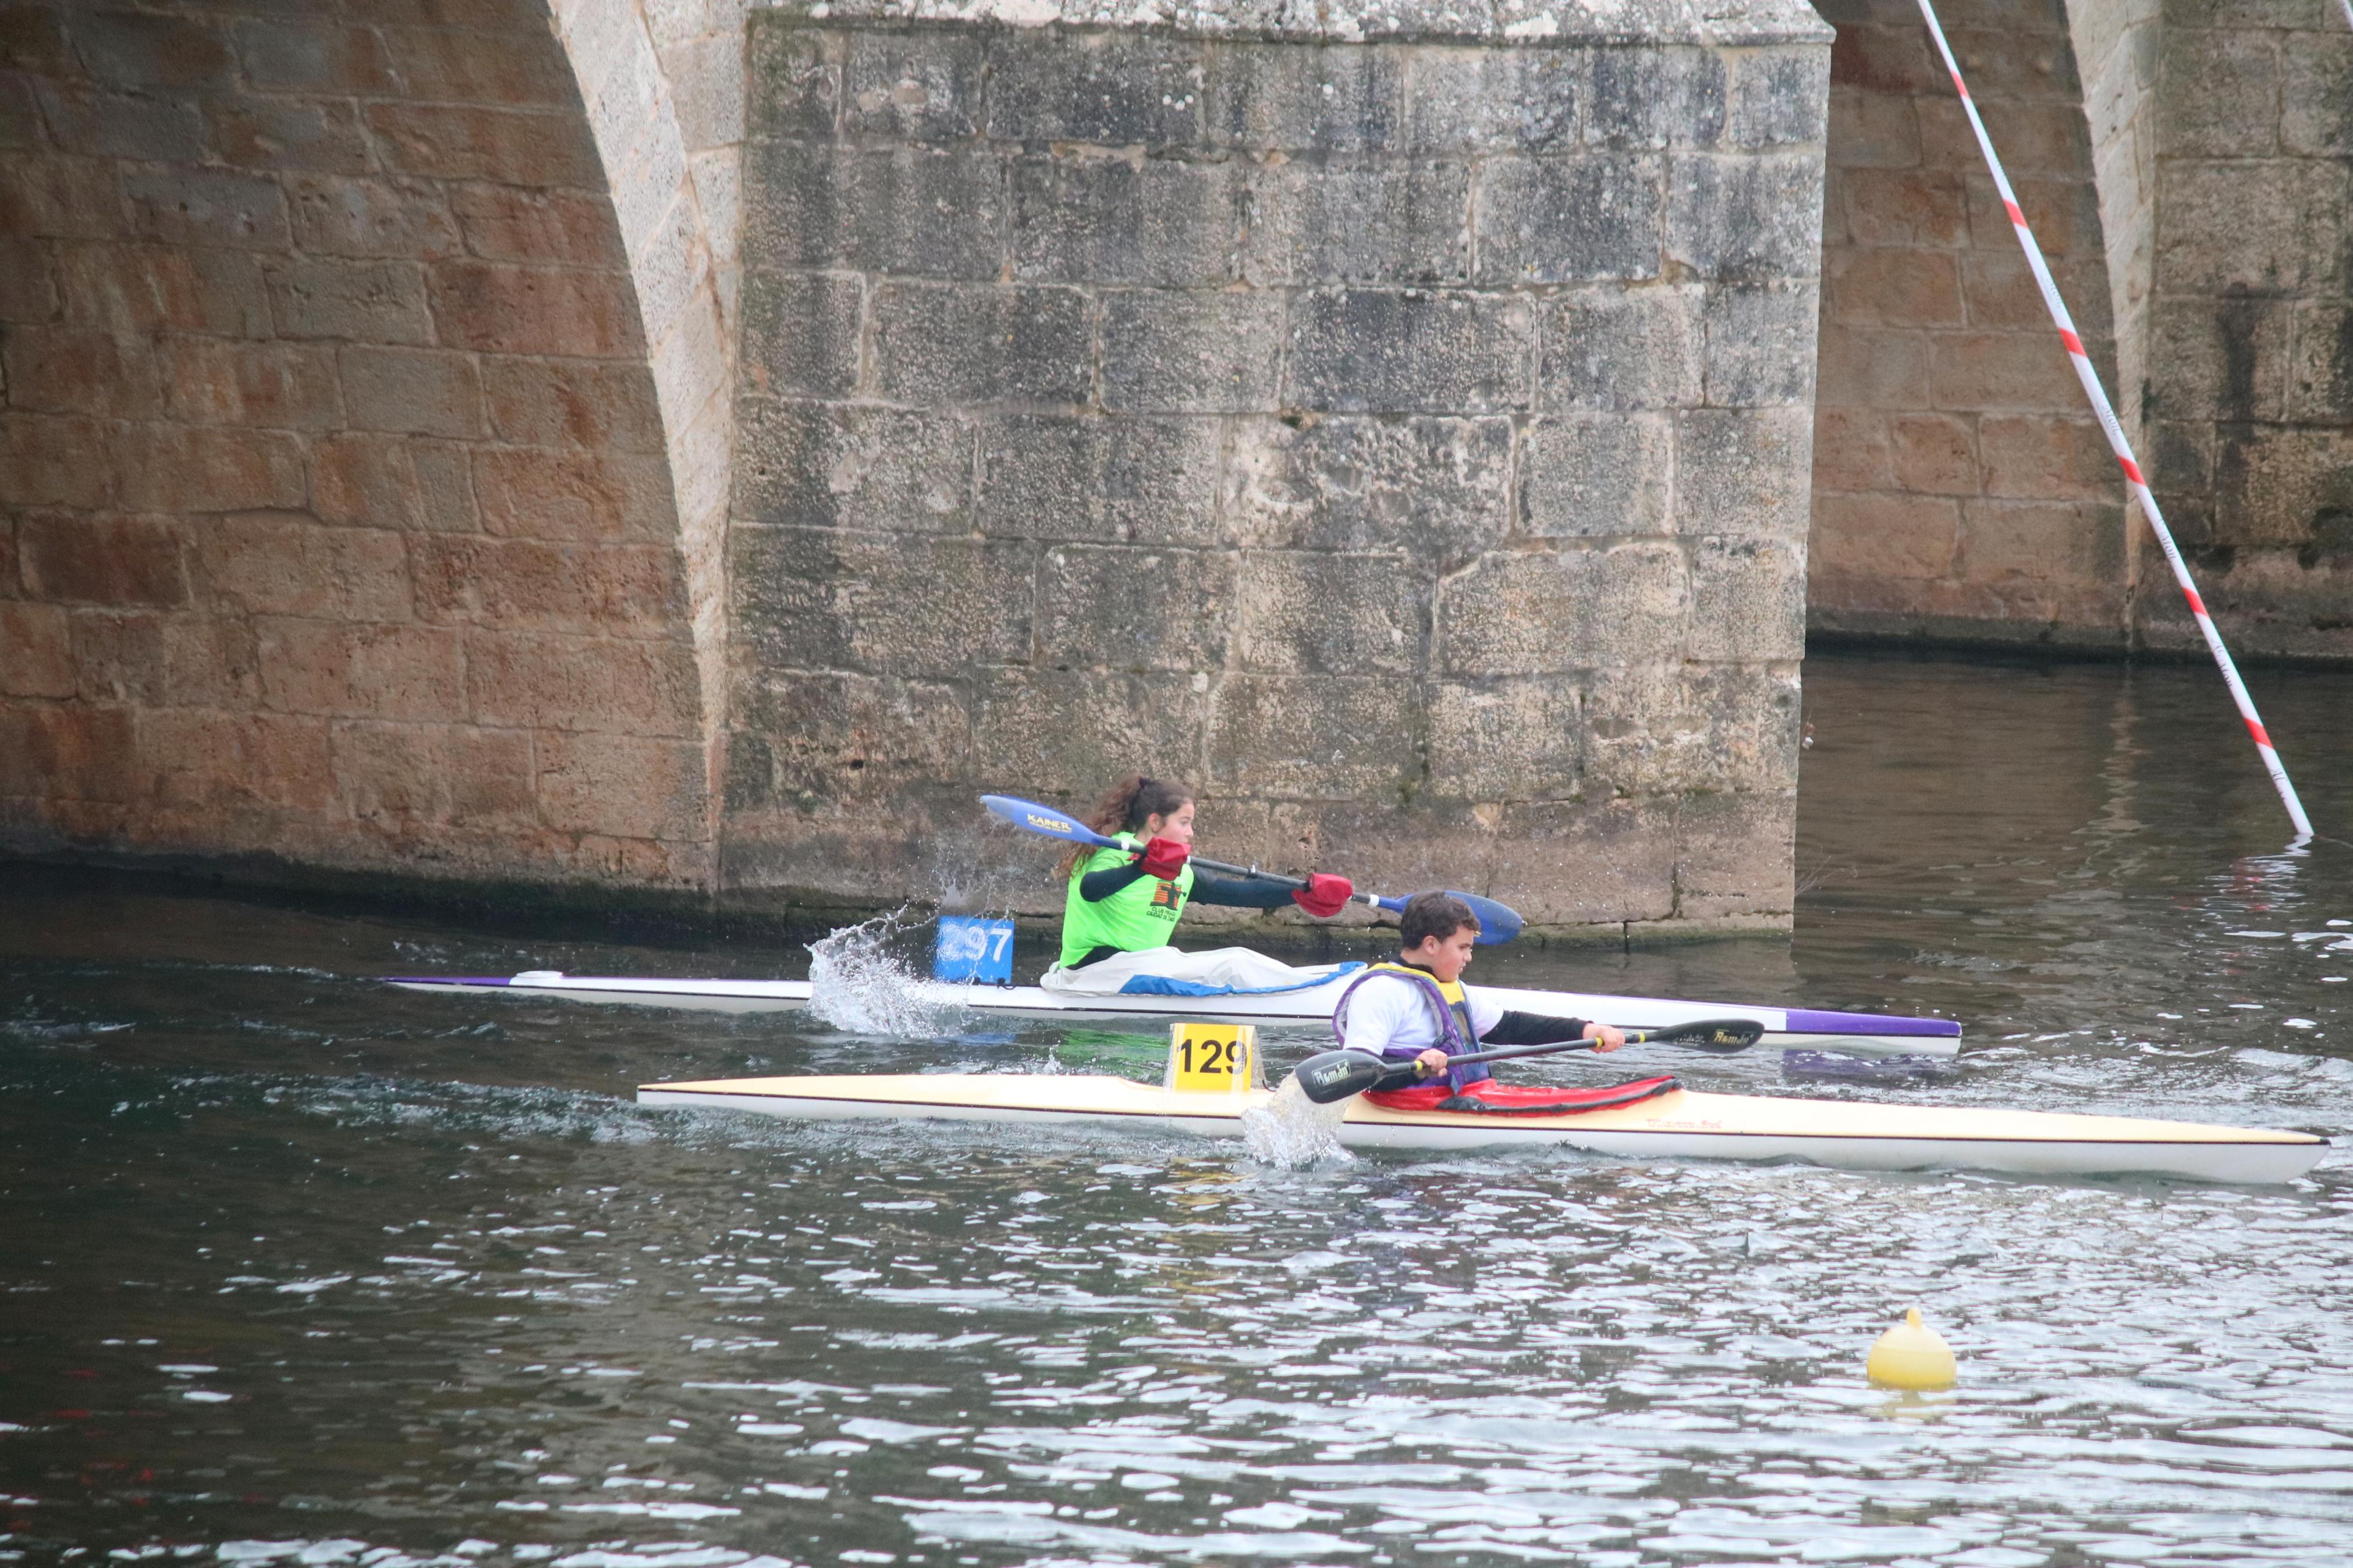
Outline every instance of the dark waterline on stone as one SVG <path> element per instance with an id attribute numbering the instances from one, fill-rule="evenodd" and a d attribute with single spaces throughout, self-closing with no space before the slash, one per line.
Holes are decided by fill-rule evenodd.
<path id="1" fill-rule="evenodd" d="M 2353 1562 L 2353 1163 L 2340 1151 L 2309 1180 L 2276 1190 L 1524 1158 L 1377 1158 L 1293 1173 L 1181 1139 L 892 1125 L 818 1128 L 636 1108 L 636 1082 L 760 1071 L 1156 1069 L 1156 1043 L 1115 1032 L 987 1029 L 927 1041 L 850 1038 L 807 1023 L 392 994 L 363 977 L 398 972 L 802 973 L 803 954 L 557 941 L 42 877 L 0 890 L 0 1555 L 394 1563 L 406 1558 L 718 1568 L 760 1555 L 795 1563 L 1718 1563 L 1814 1556 L 1942 1563 Z M 2260 672 L 2254 687 L 2325 838 L 2291 857 L 2277 805 L 2209 672 L 1834 659 L 1810 662 L 1795 937 L 1619 952 L 1482 952 L 1474 979 L 1954 1016 L 1969 1056 L 1941 1083 L 1785 1083 L 1775 1059 L 1677 1059 L 1695 1087 L 2113 1111 L 2349 1131 L 2352 922 L 2350 677 Z M 1961 1389 L 1932 1401 L 1873 1393 L 1858 1371 L 1871 1336 L 1915 1300 L 1961 1354 Z M 1527 1078 L 1590 1079 L 1592 1066 L 1525 1067 Z"/>

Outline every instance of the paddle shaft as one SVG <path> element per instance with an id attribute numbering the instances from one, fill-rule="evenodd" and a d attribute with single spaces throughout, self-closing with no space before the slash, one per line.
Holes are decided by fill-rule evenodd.
<path id="1" fill-rule="evenodd" d="M 1294 1068 L 1293 1077 L 1310 1100 L 1326 1104 L 1368 1091 L 1404 1089 L 1423 1081 L 1418 1060 L 1393 1060 L 1365 1050 L 1342 1047 L 1311 1057 Z M 1626 1043 L 1679 1043 L 1720 1052 L 1743 1050 L 1758 1042 L 1766 1030 L 1755 1020 L 1719 1019 L 1623 1033 Z M 1591 1039 L 1504 1047 L 1449 1057 L 1448 1067 L 1595 1048 Z"/>
<path id="2" fill-rule="evenodd" d="M 1598 1048 L 1598 1042 L 1590 1037 L 1575 1041 L 1557 1042 L 1499 1048 L 1449 1057 L 1449 1066 L 1505 1060 Z M 1626 1035 L 1626 1044 L 1641 1043 L 1639 1036 L 1630 1033 Z"/>
<path id="3" fill-rule="evenodd" d="M 1219 861 L 1198 856 L 1187 856 L 1192 865 L 1210 871 L 1263 880 L 1295 890 L 1309 887 L 1307 879 Z M 1350 895 L 1350 902 L 1358 902 L 1376 909 L 1384 908 L 1384 900 L 1377 894 L 1356 892 Z M 1138 850 L 1134 853 L 1139 859 L 1144 851 Z"/>
<path id="4" fill-rule="evenodd" d="M 1588 1039 L 1506 1047 L 1449 1057 L 1449 1066 L 1519 1058 L 1596 1047 L 1596 1041 Z M 1677 1041 L 1678 1034 L 1693 1029 L 1694 1025 L 1645 1031 L 1622 1031 L 1624 1044 L 1630 1045 L 1656 1042 L 1700 1044 L 1704 1042 L 1687 1039 Z M 1746 1049 L 1745 1045 L 1717 1049 Z M 1721 1024 L 1710 1024 L 1706 1027 L 1722 1028 Z"/>
<path id="5" fill-rule="evenodd" d="M 1187 855 L 1192 865 L 1210 871 L 1263 880 L 1299 890 L 1310 886 L 1306 879 L 1219 861 L 1195 855 Z M 1352 892 L 1348 901 L 1362 904 L 1372 909 L 1391 913 L 1402 913 L 1405 900 L 1367 892 Z M 1509 931 L 1497 932 L 1499 940 L 1505 940 L 1517 930 L 1515 926 Z M 1482 921 L 1482 937 L 1487 936 L 1487 922 Z M 1137 850 L 1134 858 L 1141 858 L 1143 851 Z M 1116 841 L 1112 841 L 1108 847 L 1117 847 Z"/>

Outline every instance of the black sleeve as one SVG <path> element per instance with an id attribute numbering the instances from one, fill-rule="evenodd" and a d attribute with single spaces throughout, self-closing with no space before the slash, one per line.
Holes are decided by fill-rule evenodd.
<path id="1" fill-rule="evenodd" d="M 1483 1046 L 1507 1046 L 1547 1044 L 1581 1038 L 1588 1021 L 1506 1010 L 1496 1025 L 1482 1035 L 1480 1043 Z"/>
<path id="2" fill-rule="evenodd" d="M 1122 865 L 1108 868 L 1086 874 L 1080 879 L 1082 897 L 1088 902 L 1101 901 L 1134 883 L 1145 875 L 1139 861 L 1131 861 Z"/>
<path id="3" fill-rule="evenodd" d="M 1262 879 L 1229 877 L 1206 871 L 1197 867 L 1189 901 L 1209 905 L 1258 909 L 1276 909 L 1292 902 L 1292 889 Z"/>

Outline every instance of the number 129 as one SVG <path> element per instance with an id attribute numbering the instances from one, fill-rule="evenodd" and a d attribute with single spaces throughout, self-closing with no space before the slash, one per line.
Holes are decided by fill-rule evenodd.
<path id="1" fill-rule="evenodd" d="M 1181 1045 L 1182 1071 L 1187 1074 L 1221 1072 L 1230 1074 L 1239 1070 L 1239 1040 L 1194 1040 L 1187 1037 Z M 1201 1053 L 1197 1063 L 1195 1056 L 1197 1043 Z"/>

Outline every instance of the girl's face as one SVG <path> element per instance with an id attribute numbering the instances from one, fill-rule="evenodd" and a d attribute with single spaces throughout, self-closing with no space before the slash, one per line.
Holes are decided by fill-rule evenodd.
<path id="1" fill-rule="evenodd" d="M 1189 846 L 1193 842 L 1194 831 L 1195 804 L 1187 800 L 1175 811 L 1167 815 L 1153 814 L 1148 816 L 1144 826 L 1145 837 L 1166 837 Z"/>

